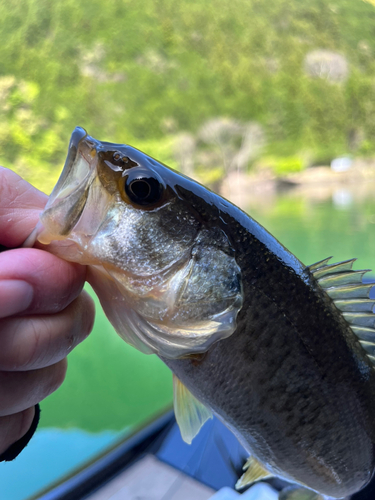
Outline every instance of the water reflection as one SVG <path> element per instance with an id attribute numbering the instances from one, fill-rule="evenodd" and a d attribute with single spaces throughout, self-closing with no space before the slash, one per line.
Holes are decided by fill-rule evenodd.
<path id="1" fill-rule="evenodd" d="M 314 182 L 290 185 L 281 189 L 277 184 L 264 179 L 253 183 L 249 180 L 234 177 L 224 188 L 224 194 L 259 222 L 285 246 L 307 265 L 333 254 L 335 261 L 356 257 L 360 268 L 375 268 L 375 233 L 374 229 L 375 219 L 375 181 L 367 182 L 361 178 L 356 182 L 345 183 L 329 182 Z M 317 175 L 319 181 L 319 171 Z"/>
<path id="2" fill-rule="evenodd" d="M 68 474 L 82 464 L 109 447 L 119 436 L 127 433 L 126 429 L 122 432 L 106 431 L 98 433 L 90 433 L 80 429 L 73 429 L 65 430 L 57 428 L 39 429 L 24 451 L 14 462 L 4 463 L 0 469 L 1 498 L 9 500 L 22 500 L 39 491 L 47 484 L 51 484 Z M 20 471 L 27 471 L 27 481 L 20 481 Z"/>
<path id="3" fill-rule="evenodd" d="M 336 208 L 340 209 L 344 209 L 350 206 L 353 202 L 353 196 L 350 190 L 346 189 L 338 189 L 333 192 L 332 197 L 332 201 Z"/>

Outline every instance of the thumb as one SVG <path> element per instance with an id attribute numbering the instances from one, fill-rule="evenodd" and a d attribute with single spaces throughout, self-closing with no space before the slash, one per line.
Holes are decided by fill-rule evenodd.
<path id="1" fill-rule="evenodd" d="M 31 185 L 14 172 L 4 167 L 0 167 L 0 244 L 10 248 L 19 246 L 23 243 L 35 226 L 39 218 L 39 214 L 44 207 L 48 199 L 47 195 L 38 190 Z"/>

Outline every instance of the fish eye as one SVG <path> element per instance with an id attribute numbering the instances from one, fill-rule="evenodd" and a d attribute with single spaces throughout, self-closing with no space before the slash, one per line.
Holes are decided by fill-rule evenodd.
<path id="1" fill-rule="evenodd" d="M 156 203 L 161 199 L 164 188 L 163 184 L 153 172 L 137 172 L 137 169 L 132 170 L 129 173 L 125 178 L 125 191 L 128 198 L 135 204 L 143 206 L 151 205 Z"/>

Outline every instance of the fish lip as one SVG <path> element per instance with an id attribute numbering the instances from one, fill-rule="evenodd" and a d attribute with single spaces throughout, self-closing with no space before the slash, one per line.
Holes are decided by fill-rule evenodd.
<path id="1" fill-rule="evenodd" d="M 85 138 L 88 137 L 87 131 L 82 127 L 78 126 L 73 130 L 70 140 L 70 148 L 71 146 L 75 146 L 78 148 L 79 143 Z"/>
<path id="2" fill-rule="evenodd" d="M 87 133 L 84 129 L 80 127 L 76 127 L 73 132 L 70 139 L 67 156 L 65 160 L 64 166 L 61 174 L 51 194 L 47 205 L 49 204 L 50 200 L 56 197 L 56 193 L 61 190 L 61 187 L 65 182 L 77 157 L 77 155 L 81 141 L 87 137 Z"/>
<path id="3" fill-rule="evenodd" d="M 96 176 L 96 160 L 100 147 L 100 143 L 89 136 L 83 128 L 76 127 L 71 136 L 69 147 L 63 170 L 57 183 L 53 190 L 45 207 L 40 215 L 40 220 L 34 230 L 23 244 L 31 247 L 37 240 L 46 245 L 55 240 L 62 240 L 68 238 L 84 211 L 87 201 L 90 188 Z"/>
<path id="4" fill-rule="evenodd" d="M 65 175 L 62 173 L 50 196 L 46 205 L 40 215 L 41 217 L 53 203 L 65 182 L 70 172 L 72 167 L 76 160 L 78 154 L 81 154 L 84 160 L 88 161 L 79 150 L 79 147 L 82 141 L 87 138 L 91 139 L 84 128 L 78 126 L 72 132 L 69 144 L 67 156 L 64 165 L 63 171 Z M 22 245 L 23 248 L 30 248 L 34 246 L 40 236 L 46 230 L 40 219 L 34 228 Z M 66 233 L 66 229 L 65 226 L 61 232 L 62 235 Z M 94 148 L 96 144 L 92 144 Z M 92 140 L 96 143 L 98 141 Z"/>

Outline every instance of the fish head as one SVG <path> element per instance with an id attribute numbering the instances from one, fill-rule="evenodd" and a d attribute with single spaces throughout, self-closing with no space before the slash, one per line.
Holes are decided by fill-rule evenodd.
<path id="1" fill-rule="evenodd" d="M 188 355 L 206 352 L 212 344 L 232 334 L 236 327 L 236 317 L 242 305 L 241 271 L 235 259 L 235 253 L 224 229 L 207 214 L 214 205 L 212 199 L 214 194 L 131 146 L 98 141 L 90 136 L 81 128 L 76 128 L 72 135 L 64 168 L 37 225 L 34 236 L 53 253 L 65 259 L 89 266 L 89 280 L 102 303 L 103 309 L 119 334 L 129 343 L 145 353 L 156 353 L 163 357 L 174 359 Z"/>

